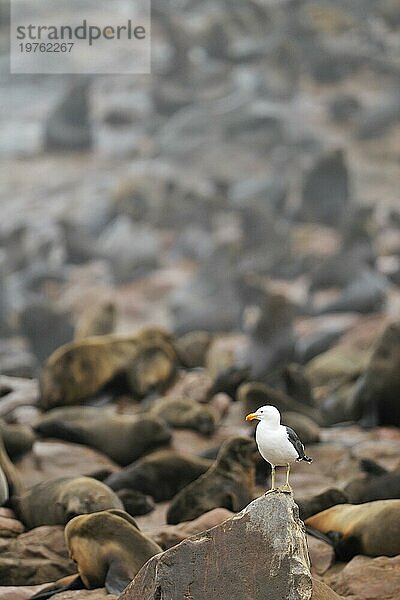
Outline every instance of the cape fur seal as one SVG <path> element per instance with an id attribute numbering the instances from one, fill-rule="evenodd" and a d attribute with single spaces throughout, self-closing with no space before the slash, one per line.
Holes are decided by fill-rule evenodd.
<path id="1" fill-rule="evenodd" d="M 328 536 L 335 549 L 337 560 L 347 561 L 357 554 L 363 554 L 374 557 L 379 556 L 395 556 L 400 554 L 400 500 L 394 499 L 373 502 L 357 505 L 351 504 L 337 505 L 309 518 L 305 522 L 307 526 Z"/>
<path id="2" fill-rule="evenodd" d="M 38 424 L 34 426 L 34 430 L 42 436 L 51 437 L 89 446 L 102 452 L 122 466 L 126 466 L 152 450 L 169 442 L 171 437 L 170 428 L 162 421 L 152 416 L 144 416 L 140 418 L 132 415 L 113 414 L 104 409 L 92 407 L 67 407 L 52 410 L 41 418 Z"/>
<path id="3" fill-rule="evenodd" d="M 299 499 L 296 498 L 295 501 L 299 508 L 299 513 L 300 519 L 304 520 L 327 509 L 337 505 L 347 503 L 348 499 L 347 494 L 338 489 L 331 488 L 319 494 L 309 498 Z"/>
<path id="4" fill-rule="evenodd" d="M 40 483 L 34 486 L 13 500 L 13 505 L 23 523 L 30 529 L 44 525 L 65 525 L 69 520 L 77 515 L 89 513 L 112 508 L 123 509 L 123 504 L 111 489 L 99 481 L 86 477 L 64 477 Z"/>
<path id="5" fill-rule="evenodd" d="M 398 401 L 400 390 L 400 321 L 389 324 L 377 342 L 365 371 L 356 383 L 352 401 L 356 410 L 360 417 L 360 425 L 368 427 L 372 427 L 380 425 L 387 425 L 400 426 L 400 405 Z"/>
<path id="6" fill-rule="evenodd" d="M 235 437 L 224 442 L 218 454 L 216 461 L 206 473 L 181 490 L 173 499 L 167 513 L 167 524 L 177 524 L 183 521 L 192 520 L 214 508 L 222 507 L 235 512 L 242 510 L 247 504 L 253 500 L 254 494 L 255 468 L 254 459 L 257 448 L 253 439 L 242 437 Z"/>
<path id="7" fill-rule="evenodd" d="M 157 502 L 167 501 L 174 497 L 178 492 L 207 471 L 212 464 L 213 461 L 167 449 L 157 451 L 139 460 L 120 471 L 112 474 L 103 482 L 116 492 L 122 489 L 132 489 L 150 495 Z"/>
<path id="8" fill-rule="evenodd" d="M 215 431 L 217 426 L 218 416 L 216 410 L 212 407 L 208 405 L 194 401 L 188 398 L 170 398 L 166 397 L 156 401 L 152 407 L 149 414 L 157 417 L 163 420 L 170 426 L 174 428 L 178 428 L 191 429 L 207 436 L 212 435 Z"/>
<path id="9" fill-rule="evenodd" d="M 259 406 L 268 405 L 274 405 L 281 413 L 286 412 L 298 413 L 307 417 L 319 425 L 322 421 L 322 417 L 318 408 L 311 406 L 307 404 L 303 404 L 293 399 L 282 391 L 271 387 L 263 383 L 255 382 L 249 382 L 241 385 L 238 390 L 238 400 L 242 403 L 244 415 L 255 411 Z"/>
<path id="10" fill-rule="evenodd" d="M 352 481 L 346 486 L 345 491 L 348 495 L 351 503 L 357 504 L 379 500 L 392 499 L 396 499 L 400 498 L 400 470 L 396 470 L 391 472 L 382 467 L 373 461 L 366 459 L 360 461 L 360 468 L 367 474 L 363 480 L 358 478 Z"/>
<path id="11" fill-rule="evenodd" d="M 189 369 L 201 367 L 205 367 L 207 352 L 213 340 L 213 336 L 209 332 L 203 331 L 191 331 L 177 339 L 175 344 L 179 358 L 183 366 Z"/>
<path id="12" fill-rule="evenodd" d="M 113 333 L 116 325 L 117 316 L 116 305 L 112 302 L 108 302 L 100 305 L 94 309 L 90 308 L 81 315 L 76 324 L 74 338 L 77 340 L 84 339 L 89 337 L 107 335 Z"/>
<path id="13" fill-rule="evenodd" d="M 2 435 L 4 446 L 9 457 L 12 459 L 16 458 L 29 451 L 32 447 L 36 437 L 31 428 L 27 426 L 18 424 L 6 424 L 4 421 L 0 419 L 0 434 Z"/>
<path id="14" fill-rule="evenodd" d="M 154 555 L 163 552 L 161 548 L 141 532 L 133 518 L 122 510 L 108 510 L 87 515 L 77 516 L 68 523 L 65 529 L 65 536 L 71 558 L 76 562 L 79 574 L 86 588 L 90 589 L 105 587 L 109 593 L 118 594 L 130 583 L 144 564 Z"/>
<path id="15" fill-rule="evenodd" d="M 132 516 L 139 516 L 147 514 L 151 512 L 155 509 L 155 504 L 152 498 L 148 495 L 146 495 L 139 491 L 125 488 L 122 488 L 115 493 L 121 501 L 127 513 Z"/>
<path id="16" fill-rule="evenodd" d="M 166 387 L 174 378 L 178 362 L 171 336 L 160 328 L 148 328 L 133 336 L 119 336 L 115 335 L 97 336 L 76 341 L 65 345 L 53 352 L 44 365 L 39 378 L 40 390 L 39 407 L 46 410 L 59 406 L 79 404 L 98 393 L 117 379 L 120 386 L 122 380 L 128 392 L 138 397 L 144 396 L 152 390 Z"/>

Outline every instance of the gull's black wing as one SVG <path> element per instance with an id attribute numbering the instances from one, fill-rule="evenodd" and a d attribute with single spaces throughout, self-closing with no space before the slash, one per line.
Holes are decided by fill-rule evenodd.
<path id="1" fill-rule="evenodd" d="M 307 462 L 312 462 L 312 459 L 305 455 L 305 450 L 304 446 L 294 430 L 289 427 L 286 427 L 288 438 L 291 443 L 294 447 L 298 454 L 298 459 L 299 461 L 303 460 Z"/>

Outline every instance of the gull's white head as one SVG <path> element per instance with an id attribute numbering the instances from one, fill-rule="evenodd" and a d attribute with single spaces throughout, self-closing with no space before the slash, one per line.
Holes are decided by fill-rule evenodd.
<path id="1" fill-rule="evenodd" d="M 257 409 L 257 411 L 253 413 L 248 414 L 246 417 L 246 421 L 250 421 L 256 419 L 264 422 L 269 425 L 274 426 L 280 426 L 280 414 L 277 408 L 269 405 L 265 405 Z"/>

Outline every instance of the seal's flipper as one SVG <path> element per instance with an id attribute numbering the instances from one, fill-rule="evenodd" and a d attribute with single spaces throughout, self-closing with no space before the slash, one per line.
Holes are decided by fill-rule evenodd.
<path id="1" fill-rule="evenodd" d="M 129 576 L 125 567 L 122 561 L 116 558 L 111 561 L 106 577 L 105 582 L 105 587 L 108 593 L 118 595 L 122 592 L 131 581 L 131 577 Z"/>
<path id="2" fill-rule="evenodd" d="M 54 438 L 78 444 L 87 445 L 82 432 L 78 427 L 59 421 L 53 421 L 49 422 L 38 423 L 33 429 L 38 434 L 42 437 Z"/>
<path id="3" fill-rule="evenodd" d="M 47 600 L 56 594 L 69 590 L 73 590 L 86 589 L 84 584 L 79 575 L 75 575 L 71 576 L 68 576 L 57 581 L 32 596 L 30 600 Z"/>

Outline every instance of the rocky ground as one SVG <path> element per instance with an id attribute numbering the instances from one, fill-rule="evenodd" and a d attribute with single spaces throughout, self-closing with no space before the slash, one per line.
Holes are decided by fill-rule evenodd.
<path id="1" fill-rule="evenodd" d="M 0 416 L 6 449 L 25 488 L 53 478 L 119 472 L 122 466 L 98 448 L 33 432 L 47 410 L 65 404 L 107 407 L 110 415 L 134 415 L 139 419 L 167 398 L 184 400 L 211 413 L 212 429 L 204 433 L 172 423 L 170 448 L 214 460 L 218 447 L 233 436 L 250 436 L 253 430 L 243 419 L 260 397 L 264 404 L 274 404 L 303 439 L 313 464 L 296 463 L 291 476 L 295 500 L 305 501 L 333 487 L 344 492 L 355 479 L 370 479 L 359 461 L 369 458 L 395 475 L 399 468 L 400 433 L 399 382 L 400 235 L 399 12 L 397 2 L 286 0 L 280 3 L 182 2 L 164 1 L 153 6 L 153 75 L 128 77 L 9 76 L 6 61 L 1 62 L 0 170 L 2 175 L 0 238 Z M 0 600 L 27 599 L 44 584 L 77 571 L 70 559 L 61 525 L 46 525 L 30 530 L 9 507 L 0 508 Z M 358 555 L 345 562 L 336 560 L 331 545 L 307 535 L 315 597 L 385 600 L 399 598 L 399 557 Z M 188 523 L 165 524 L 170 502 L 162 501 L 149 514 L 134 516 L 143 532 L 172 554 L 184 576 L 190 576 L 179 563 L 190 555 L 190 543 L 176 551 L 175 544 L 222 522 L 237 510 L 225 505 Z M 145 326 L 163 327 L 174 335 L 151 357 L 137 345 L 135 334 Z M 123 363 L 109 336 L 101 350 L 88 350 L 82 339 L 96 335 L 130 335 Z M 59 600 L 107 598 L 105 590 L 70 591 L 53 596 Z M 17 450 L 7 444 L 7 426 L 25 426 Z M 267 470 L 258 479 L 251 497 L 260 497 L 270 483 Z M 70 363 L 53 352 L 72 340 L 75 354 Z M 380 497 L 400 498 L 398 486 L 389 497 L 383 485 Z M 5 44 L 6 30 L 0 10 L 1 43 Z M 140 588 L 126 592 L 125 599 L 139 598 Z M 107 347 L 107 378 L 101 361 Z M 217 538 L 224 558 L 223 538 L 218 528 Z M 318 587 L 318 580 L 330 586 L 332 593 Z M 309 574 L 306 553 L 300 562 Z M 270 560 L 282 559 L 281 549 Z"/>

